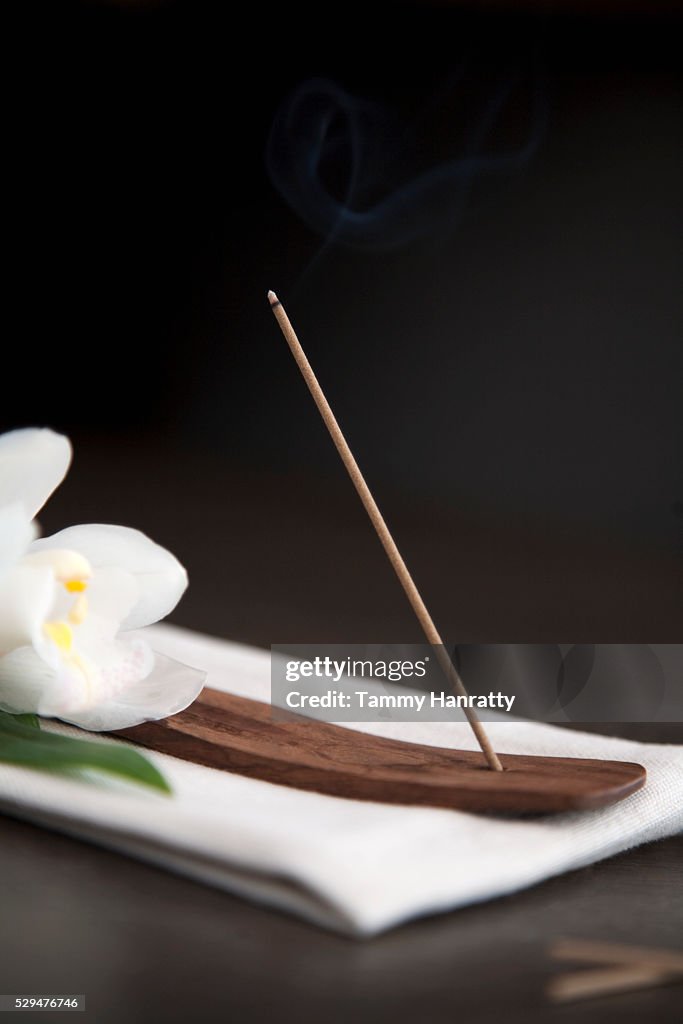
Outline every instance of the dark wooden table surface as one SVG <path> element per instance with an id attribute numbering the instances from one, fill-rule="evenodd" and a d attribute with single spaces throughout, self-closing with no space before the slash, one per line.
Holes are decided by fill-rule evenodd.
<path id="1" fill-rule="evenodd" d="M 636 849 L 504 899 L 414 922 L 364 944 L 348 940 L 118 855 L 8 818 L 0 818 L 0 992 L 85 992 L 89 1018 L 100 1022 L 213 1021 L 383 1022 L 526 1022 L 679 1021 L 683 1008 L 683 988 L 675 986 L 567 1006 L 549 1005 L 543 987 L 557 967 L 547 957 L 548 942 L 563 935 L 680 948 L 683 934 L 683 836 Z M 111 521 L 137 525 L 176 551 L 190 568 L 191 589 L 173 621 L 198 629 L 265 646 L 287 640 L 333 641 L 418 640 L 420 635 L 353 497 L 345 486 L 229 469 L 217 460 L 159 456 L 159 451 L 133 442 L 100 454 L 86 450 L 42 519 L 47 531 L 72 522 Z M 680 568 L 670 556 L 609 537 L 577 535 L 553 525 L 504 523 L 387 494 L 378 495 L 444 635 L 465 642 L 504 639 L 531 642 L 566 640 L 680 642 Z M 642 739 L 683 741 L 679 728 L 639 726 L 635 731 Z"/>

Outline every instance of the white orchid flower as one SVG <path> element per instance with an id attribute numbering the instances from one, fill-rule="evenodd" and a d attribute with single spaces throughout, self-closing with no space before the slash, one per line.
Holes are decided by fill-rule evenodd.
<path id="1" fill-rule="evenodd" d="M 90 730 L 115 730 L 177 713 L 193 701 L 202 688 L 203 674 L 154 654 L 144 638 L 126 633 L 162 619 L 174 608 L 187 586 L 187 572 L 172 554 L 135 529 L 106 525 L 75 526 L 36 541 L 32 519 L 64 477 L 72 460 L 69 440 L 49 430 L 27 429 L 0 436 L 0 710 L 59 718 Z"/>

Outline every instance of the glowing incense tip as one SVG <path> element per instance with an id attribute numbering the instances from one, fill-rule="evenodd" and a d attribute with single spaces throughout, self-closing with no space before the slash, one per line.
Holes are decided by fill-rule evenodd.
<path id="1" fill-rule="evenodd" d="M 268 299 L 272 307 L 279 305 L 279 300 L 275 292 L 270 289 L 267 294 Z"/>

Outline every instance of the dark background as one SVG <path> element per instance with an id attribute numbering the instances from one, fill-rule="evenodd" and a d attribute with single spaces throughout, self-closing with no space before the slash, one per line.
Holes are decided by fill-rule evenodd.
<path id="1" fill-rule="evenodd" d="M 343 427 L 439 622 L 454 640 L 680 640 L 683 487 L 681 449 L 681 81 L 678 66 L 681 19 L 664 5 L 418 4 L 251 7 L 188 2 L 30 5 L 31 28 L 17 39 L 24 59 L 16 87 L 20 140 L 7 156 L 18 183 L 7 197 L 20 225 L 10 251 L 19 315 L 7 334 L 2 427 L 45 422 L 72 435 L 77 449 L 73 474 L 43 517 L 46 529 L 95 518 L 139 525 L 185 559 L 194 585 L 176 620 L 253 642 L 392 639 L 414 628 L 267 306 L 265 292 L 274 287 L 285 302 Z M 335 90 L 323 160 L 311 171 L 338 206 L 356 169 L 349 217 L 331 225 L 315 206 L 315 189 L 305 184 L 294 207 L 277 188 L 295 161 L 311 169 L 320 92 Z M 288 97 L 307 89 L 307 119 L 286 118 Z M 437 191 L 422 187 L 425 173 L 450 166 Z"/>

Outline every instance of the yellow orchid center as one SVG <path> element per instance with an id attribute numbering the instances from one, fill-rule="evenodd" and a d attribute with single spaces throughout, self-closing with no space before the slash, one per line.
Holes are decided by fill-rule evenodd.
<path id="1" fill-rule="evenodd" d="M 71 593 L 79 593 L 85 591 L 87 587 L 87 583 L 84 580 L 76 579 L 65 581 L 64 585 L 66 590 Z"/>
<path id="2" fill-rule="evenodd" d="M 67 615 L 68 622 L 57 621 L 45 623 L 44 631 L 62 652 L 67 652 L 71 649 L 73 638 L 70 626 L 79 626 L 86 618 L 88 611 L 88 600 L 85 593 L 92 570 L 87 558 L 77 552 L 65 549 L 45 549 L 29 553 L 24 560 L 25 564 L 37 567 L 47 566 L 52 570 L 57 581 L 63 585 L 67 593 L 75 595 L 75 599 Z"/>

